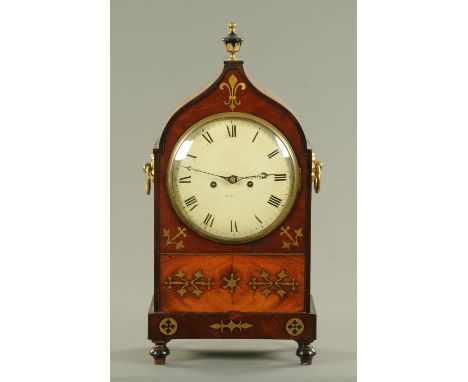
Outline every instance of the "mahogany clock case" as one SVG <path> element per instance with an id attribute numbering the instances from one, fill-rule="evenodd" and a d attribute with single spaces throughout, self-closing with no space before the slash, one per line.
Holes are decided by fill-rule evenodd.
<path id="1" fill-rule="evenodd" d="M 310 231 L 312 154 L 299 123 L 289 110 L 257 89 L 249 80 L 244 71 L 242 61 L 225 61 L 221 75 L 208 89 L 178 110 L 170 119 L 153 151 L 155 172 L 154 187 L 154 300 L 150 307 L 148 336 L 156 345 L 152 352 L 157 364 L 164 364 L 168 350 L 165 344 L 173 338 L 268 338 L 296 340 L 299 344 L 298 355 L 303 363 L 310 364 L 314 352 L 308 345 L 316 338 L 316 314 L 310 294 Z M 232 111 L 250 114 L 266 120 L 278 128 L 287 139 L 295 152 L 300 169 L 300 189 L 293 207 L 281 225 L 266 236 L 252 242 L 240 244 L 227 244 L 208 240 L 190 231 L 178 217 L 171 204 L 166 186 L 166 173 L 171 153 L 179 138 L 191 126 L 210 115 Z"/>
<path id="2" fill-rule="evenodd" d="M 356 68 L 356 2 L 345 0 L 248 1 L 226 2 L 215 0 L 206 0 L 202 3 L 186 1 L 114 0 L 110 3 L 111 31 L 110 95 L 111 129 L 110 133 L 111 271 L 111 377 L 117 380 L 138 380 L 171 377 L 176 380 L 209 381 L 222 379 L 277 380 L 299 381 L 308 379 L 342 381 L 355 380 L 356 370 Z M 317 309 L 317 352 L 312 367 L 297 367 L 296 342 L 289 340 L 206 340 L 178 339 L 168 343 L 171 353 L 167 358 L 168 369 L 153 367 L 148 351 L 152 346 L 147 337 L 147 313 L 154 290 L 153 221 L 153 195 L 146 196 L 142 163 L 148 161 L 154 145 L 170 118 L 175 106 L 205 84 L 212 84 L 222 71 L 224 50 L 220 38 L 226 34 L 226 24 L 232 18 L 237 22 L 239 34 L 245 38 L 241 52 L 245 70 L 250 79 L 276 94 L 291 106 L 313 148 L 325 163 L 321 194 L 313 195 L 311 225 L 311 289 Z M 224 329 L 227 338 L 231 329 Z"/>

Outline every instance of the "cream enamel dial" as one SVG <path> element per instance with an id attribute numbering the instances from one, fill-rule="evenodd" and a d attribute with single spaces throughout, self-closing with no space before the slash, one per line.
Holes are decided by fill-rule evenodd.
<path id="1" fill-rule="evenodd" d="M 172 205 L 180 218 L 195 232 L 208 239 L 226 243 L 243 243 L 252 241 L 264 236 L 277 227 L 289 213 L 294 203 L 299 186 L 299 170 L 296 158 L 290 145 L 284 136 L 271 124 L 252 115 L 241 113 L 225 113 L 214 115 L 199 122 L 187 130 L 177 143 L 170 158 L 167 174 L 167 186 Z"/>

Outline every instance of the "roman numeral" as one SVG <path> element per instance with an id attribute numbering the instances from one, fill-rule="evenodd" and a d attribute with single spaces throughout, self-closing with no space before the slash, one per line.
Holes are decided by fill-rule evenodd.
<path id="1" fill-rule="evenodd" d="M 272 158 L 279 153 L 278 149 L 275 149 L 274 151 L 269 154 L 268 153 L 268 158 L 270 159 Z"/>
<path id="2" fill-rule="evenodd" d="M 187 177 L 182 177 L 179 179 L 179 183 L 191 183 L 191 176 L 185 176 Z"/>
<path id="3" fill-rule="evenodd" d="M 252 141 L 252 144 L 254 142 L 259 132 L 257 131 Z"/>
<path id="4" fill-rule="evenodd" d="M 261 224 L 262 224 L 262 222 L 258 216 L 254 215 L 257 221 Z"/>
<path id="5" fill-rule="evenodd" d="M 237 223 L 236 221 L 232 221 L 231 219 L 231 232 L 238 232 Z"/>
<path id="6" fill-rule="evenodd" d="M 228 133 L 229 137 L 231 138 L 235 138 L 236 136 L 236 125 L 232 125 L 230 126 L 226 125 L 226 126 Z"/>
<path id="7" fill-rule="evenodd" d="M 210 134 L 208 133 L 210 132 L 204 132 L 206 133 L 202 134 L 203 138 L 210 144 L 213 143 L 213 140 Z"/>
<path id="8" fill-rule="evenodd" d="M 209 225 L 211 227 L 213 226 L 214 218 L 209 212 L 203 222 L 205 225 Z"/>
<path id="9" fill-rule="evenodd" d="M 195 159 L 198 158 L 196 156 L 189 154 L 186 155 Z"/>
<path id="10" fill-rule="evenodd" d="M 274 174 L 274 180 L 277 181 L 286 181 L 286 174 Z"/>
<path id="11" fill-rule="evenodd" d="M 189 210 L 191 211 L 198 206 L 198 202 L 195 196 L 191 196 L 191 197 L 185 200 L 184 202 L 187 207 L 187 208 L 193 205 L 193 207 Z"/>
<path id="12" fill-rule="evenodd" d="M 268 205 L 269 204 L 275 207 L 279 207 L 280 204 L 282 200 L 279 198 L 273 195 L 271 195 L 268 201 Z"/>

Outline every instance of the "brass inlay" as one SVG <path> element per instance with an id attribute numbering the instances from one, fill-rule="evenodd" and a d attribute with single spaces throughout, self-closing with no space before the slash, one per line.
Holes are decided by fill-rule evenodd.
<path id="1" fill-rule="evenodd" d="M 302 320 L 298 318 L 292 318 L 287 321 L 286 325 L 286 329 L 287 333 L 293 336 L 297 336 L 301 334 L 304 330 L 304 324 Z"/>
<path id="2" fill-rule="evenodd" d="M 270 274 L 263 269 L 260 276 L 265 281 L 257 281 L 257 277 L 252 277 L 249 283 L 253 290 L 256 290 L 260 285 L 265 287 L 262 292 L 266 298 L 272 293 L 272 289 L 275 287 L 277 288 L 276 293 L 282 298 L 287 295 L 288 292 L 282 287 L 291 287 L 291 290 L 295 290 L 296 286 L 300 284 L 293 278 L 288 282 L 284 280 L 288 277 L 283 268 L 280 273 L 277 274 L 278 279 L 275 281 L 269 280 Z"/>
<path id="3" fill-rule="evenodd" d="M 234 278 L 236 274 L 232 273 L 231 272 L 229 280 L 226 275 L 223 277 L 223 281 L 227 282 L 225 283 L 227 284 L 223 285 L 223 289 L 227 289 L 228 288 L 230 289 L 230 293 L 233 294 L 234 292 L 234 288 L 241 288 L 237 284 L 240 280 L 240 278 Z"/>
<path id="4" fill-rule="evenodd" d="M 183 239 L 176 241 L 178 239 L 182 236 L 183 237 L 187 237 L 186 230 L 188 229 L 184 227 L 185 228 L 178 227 L 178 233 L 171 237 L 171 230 L 169 229 L 163 229 L 163 237 L 167 237 L 166 244 L 169 246 L 173 244 L 175 244 L 177 250 L 181 248 L 184 248 Z"/>
<path id="5" fill-rule="evenodd" d="M 165 335 L 173 335 L 177 330 L 177 323 L 175 319 L 171 318 L 166 318 L 162 320 L 161 321 L 159 327 L 160 331 Z"/>
<path id="6" fill-rule="evenodd" d="M 242 323 L 242 321 L 239 321 L 239 323 L 234 323 L 231 319 L 228 324 L 225 324 L 223 320 L 221 320 L 221 323 L 217 323 L 210 325 L 210 327 L 217 330 L 217 329 L 221 329 L 222 333 L 225 328 L 229 328 L 232 333 L 234 329 L 240 329 L 238 330 L 242 331 L 242 329 L 247 329 L 253 326 L 252 324 L 246 323 Z"/>
<path id="7" fill-rule="evenodd" d="M 165 281 L 165 285 L 168 285 L 168 288 L 172 288 L 172 286 L 178 286 L 179 288 L 176 292 L 182 297 L 188 292 L 187 288 L 193 287 L 192 293 L 198 298 L 205 291 L 198 287 L 202 287 L 206 286 L 209 291 L 214 284 L 210 277 L 205 281 L 199 280 L 205 277 L 201 269 L 193 274 L 193 277 L 190 281 L 185 278 L 186 274 L 180 270 L 174 275 L 180 280 L 178 281 L 173 281 L 172 277 L 168 277 L 168 281 Z"/>
<path id="8" fill-rule="evenodd" d="M 246 89 L 246 85 L 243 81 L 238 83 L 238 81 L 237 77 L 233 74 L 228 78 L 229 86 L 226 82 L 222 82 L 219 86 L 219 89 L 222 90 L 225 88 L 227 88 L 229 92 L 229 96 L 227 100 L 223 102 L 225 103 L 223 104 L 228 105 L 232 112 L 235 108 L 235 107 L 241 104 L 241 101 L 238 101 L 237 98 L 236 94 L 239 87 L 240 87 L 242 91 Z"/>
<path id="9" fill-rule="evenodd" d="M 281 236 L 285 235 L 286 237 L 289 241 L 283 241 L 283 245 L 282 248 L 288 249 L 292 246 L 299 247 L 299 242 L 298 238 L 303 236 L 302 229 L 304 228 L 300 228 L 296 230 L 294 230 L 295 236 L 294 238 L 289 231 L 290 231 L 290 226 L 286 226 L 286 227 L 283 226 L 279 229 L 281 230 L 280 235 Z"/>

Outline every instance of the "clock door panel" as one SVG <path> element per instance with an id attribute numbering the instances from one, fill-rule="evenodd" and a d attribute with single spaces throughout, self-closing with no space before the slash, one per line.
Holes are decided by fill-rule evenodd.
<path id="1" fill-rule="evenodd" d="M 253 312 L 299 312 L 304 311 L 304 256 L 300 254 L 291 254 L 284 256 L 263 254 L 251 255 L 171 255 L 160 256 L 160 311 L 177 312 L 217 312 L 230 311 Z"/>

